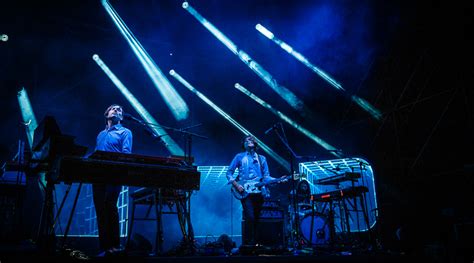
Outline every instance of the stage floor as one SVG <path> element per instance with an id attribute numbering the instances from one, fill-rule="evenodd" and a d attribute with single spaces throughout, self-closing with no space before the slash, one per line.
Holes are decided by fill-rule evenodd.
<path id="1" fill-rule="evenodd" d="M 382 253 L 377 253 L 361 255 L 269 255 L 247 256 L 236 255 L 226 256 L 186 256 L 180 257 L 172 256 L 126 256 L 128 255 L 105 257 L 86 256 L 50 255 L 45 255 L 8 253 L 2 254 L 0 256 L 2 262 L 66 262 L 70 261 L 75 262 L 107 262 L 112 261 L 117 262 L 149 262 L 198 263 L 217 263 L 224 262 L 229 263 L 272 262 L 325 262 L 414 262 L 434 262 L 419 257 Z"/>
<path id="2" fill-rule="evenodd" d="M 306 248 L 304 249 L 287 249 L 261 248 L 253 250 L 248 249 L 232 250 L 236 254 L 226 253 L 219 254 L 219 251 L 209 251 L 205 252 L 199 250 L 191 256 L 171 255 L 168 251 L 167 255 L 157 256 L 153 256 L 146 253 L 135 251 L 124 252 L 120 254 L 110 256 L 100 257 L 95 254 L 90 254 L 76 248 L 61 249 L 57 249 L 53 252 L 47 252 L 31 246 L 0 245 L 0 263 L 11 262 L 101 262 L 153 262 L 194 263 L 216 263 L 225 262 L 227 263 L 274 262 L 350 262 L 433 262 L 433 260 L 419 256 L 407 255 L 385 251 L 352 250 L 336 251 Z"/>

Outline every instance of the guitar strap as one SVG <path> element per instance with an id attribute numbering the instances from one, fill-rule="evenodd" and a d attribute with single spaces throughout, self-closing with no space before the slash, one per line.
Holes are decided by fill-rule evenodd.
<path id="1" fill-rule="evenodd" d="M 258 162 L 259 162 L 259 164 L 261 172 L 262 178 L 261 178 L 263 182 L 264 176 L 264 174 L 263 165 L 260 157 L 261 156 L 256 153 Z M 270 191 L 267 187 L 263 186 L 262 189 L 262 195 L 267 198 L 270 197 Z"/>
<path id="2" fill-rule="evenodd" d="M 260 171 L 261 169 L 262 179 L 263 179 L 264 174 L 262 162 L 260 157 L 261 156 L 256 153 L 255 154 L 257 155 L 257 160 L 259 163 Z"/>

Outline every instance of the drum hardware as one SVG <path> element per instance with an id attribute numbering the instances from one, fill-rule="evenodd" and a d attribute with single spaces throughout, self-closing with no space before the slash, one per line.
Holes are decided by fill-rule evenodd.
<path id="1" fill-rule="evenodd" d="M 300 237 L 299 242 L 301 245 L 314 246 L 328 246 L 331 241 L 331 226 L 330 217 L 322 212 L 316 210 L 311 204 L 307 203 L 299 203 L 298 202 L 296 212 L 292 205 L 289 206 L 288 211 L 291 224 L 289 225 L 293 226 L 298 225 L 297 229 L 292 228 L 287 230 L 294 232 L 292 233 Z M 298 224 L 294 224 L 296 220 L 298 220 Z"/>
<path id="2" fill-rule="evenodd" d="M 292 230 L 299 236 L 301 241 L 308 246 L 333 246 L 336 242 L 336 234 L 337 230 L 336 219 L 337 212 L 339 212 L 340 227 L 340 232 L 349 233 L 351 232 L 349 211 L 351 211 L 346 202 L 354 199 L 354 197 L 361 197 L 361 194 L 368 190 L 364 187 L 351 187 L 323 193 L 310 195 L 311 203 L 297 203 L 295 212 L 293 205 L 290 205 L 288 210 L 292 224 L 299 226 Z M 354 209 L 353 204 L 349 203 L 352 209 Z"/>

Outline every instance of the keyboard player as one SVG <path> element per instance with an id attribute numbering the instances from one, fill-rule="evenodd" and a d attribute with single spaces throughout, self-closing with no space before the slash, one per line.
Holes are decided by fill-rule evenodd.
<path id="1" fill-rule="evenodd" d="M 99 236 L 99 242 L 102 255 L 112 254 L 120 252 L 120 235 L 118 209 L 116 205 L 122 187 L 117 185 L 97 184 L 93 184 L 93 198 L 96 211 Z M 125 153 L 131 153 L 132 149 L 132 132 L 128 129 L 122 126 L 121 122 L 123 119 L 123 109 L 120 105 L 114 104 L 107 108 L 104 114 L 106 125 L 105 129 L 100 132 L 97 137 L 96 146 L 95 150 Z"/>

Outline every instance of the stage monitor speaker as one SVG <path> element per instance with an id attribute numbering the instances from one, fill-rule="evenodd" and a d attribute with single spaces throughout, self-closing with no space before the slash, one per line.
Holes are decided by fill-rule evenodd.
<path id="1" fill-rule="evenodd" d="M 255 238 L 255 242 L 262 245 L 267 246 L 273 246 L 273 247 L 285 245 L 285 241 L 284 220 L 280 219 L 260 219 L 257 224 Z M 242 236 L 243 244 L 247 244 L 250 239 L 249 226 L 250 223 L 248 221 L 242 220 Z"/>

